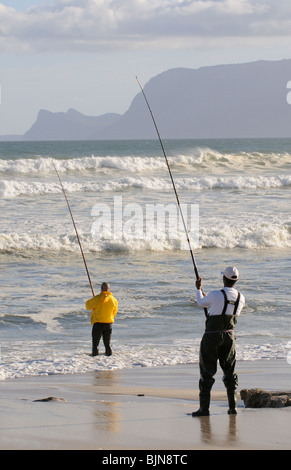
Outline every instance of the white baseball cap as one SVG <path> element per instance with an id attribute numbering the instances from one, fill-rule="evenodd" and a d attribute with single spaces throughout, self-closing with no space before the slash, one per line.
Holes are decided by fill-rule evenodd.
<path id="1" fill-rule="evenodd" d="M 235 281 L 239 279 L 239 272 L 236 267 L 227 267 L 224 272 L 221 272 L 221 274 L 225 276 L 227 279 Z"/>

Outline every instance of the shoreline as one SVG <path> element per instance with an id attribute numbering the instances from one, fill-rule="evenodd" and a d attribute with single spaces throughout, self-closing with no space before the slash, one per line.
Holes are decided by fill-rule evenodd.
<path id="1" fill-rule="evenodd" d="M 198 392 L 199 370 L 198 364 L 90 372 L 78 375 L 57 375 L 10 379 L 0 382 L 0 404 L 1 414 L 0 437 L 0 449 L 5 450 L 142 450 L 248 450 L 254 449 L 268 450 L 291 449 L 290 428 L 291 407 L 276 409 L 246 409 L 239 395 L 240 389 L 257 387 L 272 391 L 291 390 L 291 367 L 285 360 L 238 361 L 236 369 L 239 378 L 238 395 L 238 415 L 229 417 L 226 392 L 221 379 L 223 374 L 218 370 L 211 398 L 210 417 L 193 418 L 189 414 L 198 409 Z M 53 397 L 65 401 L 35 401 Z"/>

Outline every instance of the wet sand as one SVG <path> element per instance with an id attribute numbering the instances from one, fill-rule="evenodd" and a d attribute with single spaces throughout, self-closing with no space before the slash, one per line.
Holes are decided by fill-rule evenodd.
<path id="1" fill-rule="evenodd" d="M 238 414 L 232 417 L 227 414 L 228 407 L 226 393 L 221 379 L 223 375 L 218 371 L 212 393 L 211 416 L 202 418 L 192 418 L 191 413 L 198 409 L 198 388 L 199 372 L 197 363 L 193 365 L 106 371 L 79 375 L 57 375 L 0 381 L 0 448 L 15 450 L 27 449 L 34 450 L 132 450 L 233 450 L 258 449 L 262 450 L 291 449 L 291 407 L 278 409 L 246 409 L 238 393 Z M 237 364 L 239 379 L 239 389 L 258 387 L 274 391 L 291 390 L 291 367 L 286 360 L 243 362 Z M 52 396 L 63 400 L 38 401 Z"/>

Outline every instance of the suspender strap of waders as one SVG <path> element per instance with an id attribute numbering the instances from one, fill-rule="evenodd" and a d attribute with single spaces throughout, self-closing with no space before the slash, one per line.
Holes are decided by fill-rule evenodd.
<path id="1" fill-rule="evenodd" d="M 239 291 L 238 294 L 237 298 L 235 302 L 231 301 L 228 300 L 227 297 L 226 293 L 222 288 L 221 292 L 223 293 L 225 302 L 224 305 L 224 307 L 221 315 L 225 315 L 227 308 L 228 304 L 234 305 L 234 308 L 233 315 L 237 315 L 236 314 L 238 307 L 240 299 L 240 295 Z"/>

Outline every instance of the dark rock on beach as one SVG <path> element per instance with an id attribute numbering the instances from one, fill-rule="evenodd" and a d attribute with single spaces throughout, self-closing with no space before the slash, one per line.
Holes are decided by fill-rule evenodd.
<path id="1" fill-rule="evenodd" d="M 46 398 L 34 400 L 34 402 L 42 402 L 57 401 L 66 402 L 66 400 L 62 398 L 50 397 L 48 397 Z"/>
<path id="2" fill-rule="evenodd" d="M 281 391 L 283 392 L 273 392 L 265 391 L 259 388 L 253 389 L 244 389 L 240 391 L 240 395 L 245 404 L 245 408 L 277 408 L 291 406 L 291 392 Z"/>

